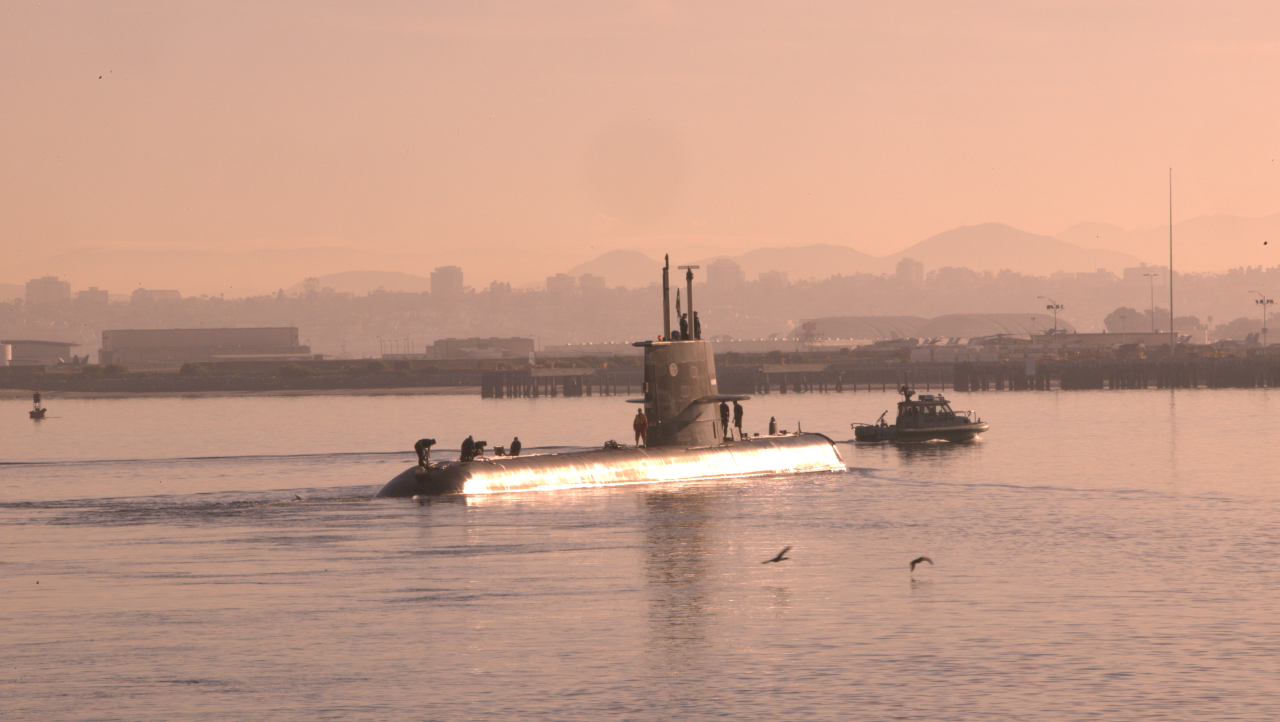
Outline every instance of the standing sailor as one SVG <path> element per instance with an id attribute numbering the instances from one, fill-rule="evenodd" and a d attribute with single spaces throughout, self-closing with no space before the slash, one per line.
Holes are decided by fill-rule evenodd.
<path id="1" fill-rule="evenodd" d="M 519 456 L 522 446 L 522 445 L 518 437 L 515 437 L 510 445 L 510 456 Z"/>
<path id="2" fill-rule="evenodd" d="M 636 443 L 636 447 L 647 446 L 647 436 L 648 420 L 642 409 L 638 409 L 637 414 L 633 421 L 633 429 L 635 433 Z"/>
<path id="3" fill-rule="evenodd" d="M 475 444 L 472 436 L 469 435 L 462 444 L 459 460 L 463 462 L 469 462 L 474 458 L 475 452 Z"/>
<path id="4" fill-rule="evenodd" d="M 733 406 L 733 417 L 734 425 L 738 431 L 740 438 L 742 434 L 742 425 L 744 410 L 741 404 L 735 399 Z"/>
<path id="5" fill-rule="evenodd" d="M 728 404 L 723 400 L 719 405 L 719 412 L 721 423 L 721 427 L 722 437 L 726 439 L 730 437 L 729 427 L 730 415 L 730 410 Z"/>

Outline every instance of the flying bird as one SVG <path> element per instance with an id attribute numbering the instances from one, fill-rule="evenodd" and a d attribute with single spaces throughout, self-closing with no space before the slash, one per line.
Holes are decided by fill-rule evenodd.
<path id="1" fill-rule="evenodd" d="M 793 547 L 789 546 L 784 548 L 773 558 L 763 561 L 762 564 L 765 564 L 773 562 L 781 562 L 790 558 L 784 555 Z"/>
<path id="2" fill-rule="evenodd" d="M 915 559 L 910 562 L 910 568 L 913 572 L 916 565 L 922 562 L 927 562 L 931 565 L 934 565 L 934 563 L 928 556 L 922 556 Z"/>

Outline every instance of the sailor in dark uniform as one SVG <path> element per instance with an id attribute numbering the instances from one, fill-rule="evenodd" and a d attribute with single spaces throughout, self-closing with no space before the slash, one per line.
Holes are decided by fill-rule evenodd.
<path id="1" fill-rule="evenodd" d="M 472 436 L 469 435 L 462 444 L 459 460 L 463 462 L 469 462 L 474 458 L 475 452 L 475 444 Z"/>
<path id="2" fill-rule="evenodd" d="M 511 443 L 509 452 L 510 456 L 519 456 L 522 446 L 522 445 L 518 437 L 515 437 Z"/>
<path id="3" fill-rule="evenodd" d="M 420 439 L 415 443 L 414 448 L 419 460 L 419 465 L 424 468 L 428 466 L 430 449 L 436 442 L 434 439 Z"/>
<path id="4" fill-rule="evenodd" d="M 680 336 L 682 340 L 687 340 L 689 337 L 688 333 L 689 329 L 687 314 L 681 314 L 679 323 L 680 327 Z"/>
<path id="5" fill-rule="evenodd" d="M 733 417 L 734 425 L 738 431 L 740 436 L 742 432 L 742 426 L 744 410 L 741 404 L 735 400 L 733 404 Z"/>
<path id="6" fill-rule="evenodd" d="M 725 438 L 729 438 L 729 430 L 730 410 L 728 404 L 723 401 L 719 405 L 719 410 L 721 425 L 722 436 Z"/>

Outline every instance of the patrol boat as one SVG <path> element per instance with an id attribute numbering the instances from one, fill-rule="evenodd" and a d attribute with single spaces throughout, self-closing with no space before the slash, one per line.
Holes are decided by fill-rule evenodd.
<path id="1" fill-rule="evenodd" d="M 724 479 L 785 474 L 845 471 L 845 465 L 831 439 L 819 433 L 783 433 L 766 436 L 739 436 L 724 425 L 717 408 L 720 402 L 749 400 L 749 396 L 718 393 L 712 344 L 698 338 L 697 321 L 689 323 L 689 334 L 672 333 L 670 312 L 669 259 L 663 269 L 663 334 L 660 340 L 633 343 L 644 350 L 644 396 L 627 402 L 642 404 L 649 422 L 645 447 L 629 447 L 610 442 L 602 449 L 515 457 L 501 456 L 432 463 L 420 454 L 423 462 L 395 476 L 375 497 L 403 497 L 454 494 L 471 494 L 607 485 Z M 697 319 L 693 311 L 693 271 L 698 266 L 686 266 L 688 319 Z"/>
<path id="2" fill-rule="evenodd" d="M 990 428 L 970 411 L 954 411 L 943 395 L 924 394 L 913 400 L 914 391 L 903 385 L 899 390 L 905 399 L 899 402 L 896 423 L 891 425 L 885 422 L 886 410 L 875 424 L 850 424 L 855 433 L 855 440 L 862 442 L 914 442 L 940 440 L 957 442 L 971 440 Z"/>

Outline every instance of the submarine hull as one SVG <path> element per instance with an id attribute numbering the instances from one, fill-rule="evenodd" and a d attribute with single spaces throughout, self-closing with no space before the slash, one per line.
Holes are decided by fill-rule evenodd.
<path id="1" fill-rule="evenodd" d="M 377 499 L 425 495 L 501 493 L 539 489 L 605 486 L 609 485 L 722 479 L 768 475 L 844 471 L 846 467 L 831 440 L 822 434 L 803 433 L 794 435 L 762 437 L 714 446 L 690 448 L 624 448 L 519 457 L 484 458 L 465 463 L 436 463 L 425 469 L 419 466 L 409 468 L 388 482 L 377 494 Z"/>

